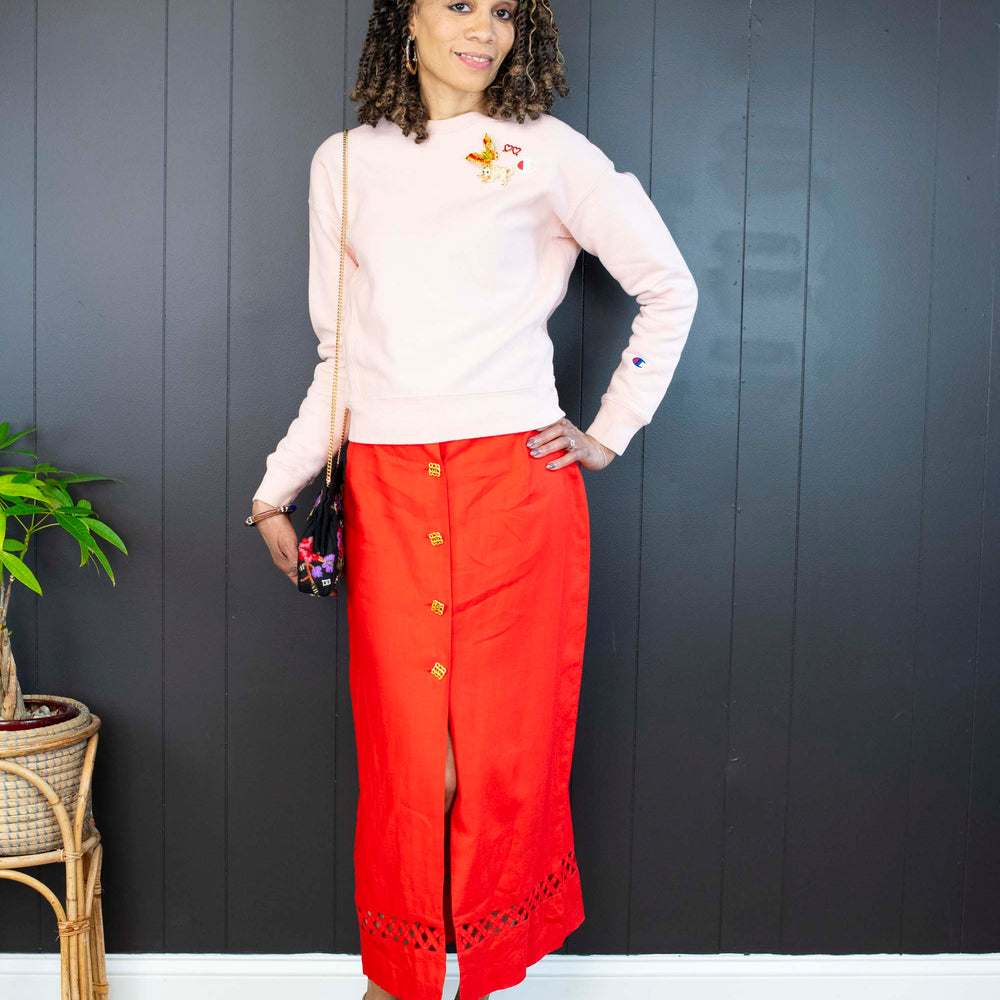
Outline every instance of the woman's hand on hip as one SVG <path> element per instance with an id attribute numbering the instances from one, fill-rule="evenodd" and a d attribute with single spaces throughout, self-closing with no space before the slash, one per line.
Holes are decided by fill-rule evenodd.
<path id="1" fill-rule="evenodd" d="M 282 573 L 298 587 L 298 537 L 288 514 L 276 514 L 255 523 L 259 532 L 268 548 L 273 561 Z M 270 509 L 273 505 L 255 499 L 252 504 L 252 513 Z"/>
<path id="2" fill-rule="evenodd" d="M 566 453 L 546 463 L 548 469 L 557 470 L 576 461 L 585 468 L 596 471 L 604 468 L 616 457 L 616 453 L 603 444 L 579 429 L 568 418 L 564 417 L 553 423 L 534 432 L 526 441 L 531 457 L 541 459 L 555 451 L 565 449 Z"/>

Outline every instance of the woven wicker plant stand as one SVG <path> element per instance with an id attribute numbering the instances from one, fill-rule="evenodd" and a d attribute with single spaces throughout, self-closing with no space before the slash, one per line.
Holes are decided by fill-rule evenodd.
<path id="1" fill-rule="evenodd" d="M 48 901 L 56 915 L 60 944 L 62 1000 L 95 1000 L 109 996 L 106 974 L 100 875 L 102 856 L 101 835 L 93 824 L 90 806 L 91 783 L 101 719 L 76 702 L 83 712 L 77 725 L 35 729 L 30 741 L 14 742 L 9 746 L 0 738 L 0 836 L 33 838 L 39 836 L 63 845 L 55 849 L 23 854 L 0 853 L 0 880 L 18 881 L 36 890 Z M 17 869 L 52 863 L 65 864 L 66 904 L 41 881 Z M 63 761 L 83 752 L 77 787 L 75 765 L 68 772 Z M 68 780 L 75 793 L 68 798 L 55 787 Z M 30 817 L 23 822 L 11 818 L 21 814 Z M 38 810 L 45 810 L 44 824 L 39 821 Z M 63 801 L 72 801 L 72 816 Z M 36 760 L 44 762 L 44 766 L 34 766 Z M 46 823 L 56 828 L 45 831 Z"/>

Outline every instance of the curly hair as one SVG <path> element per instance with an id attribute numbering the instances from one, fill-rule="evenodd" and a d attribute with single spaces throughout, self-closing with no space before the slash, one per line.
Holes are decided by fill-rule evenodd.
<path id="1" fill-rule="evenodd" d="M 409 73 L 406 66 L 405 44 L 409 36 L 408 23 L 415 0 L 374 0 L 366 38 L 360 58 L 357 82 L 349 96 L 352 101 L 360 101 L 357 113 L 359 123 L 375 126 L 382 117 L 397 124 L 406 137 L 415 130 L 417 144 L 427 139 L 427 111 L 420 94 L 417 75 Z M 492 117 L 514 118 L 522 124 L 527 116 L 536 119 L 554 103 L 554 91 L 564 98 L 570 93 L 565 78 L 563 57 L 558 46 L 558 30 L 548 0 L 520 0 L 514 14 L 515 36 L 513 45 L 496 78 L 485 91 L 487 114 Z"/>

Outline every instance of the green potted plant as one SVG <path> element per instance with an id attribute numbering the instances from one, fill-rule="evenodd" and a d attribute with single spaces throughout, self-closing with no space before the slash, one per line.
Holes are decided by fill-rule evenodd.
<path id="1" fill-rule="evenodd" d="M 35 460 L 33 464 L 0 466 L 0 751 L 7 751 L 5 756 L 37 773 L 55 788 L 63 802 L 72 802 L 79 784 L 86 742 L 61 746 L 58 750 L 32 752 L 33 744 L 50 743 L 55 734 L 72 739 L 72 732 L 86 729 L 91 719 L 87 706 L 73 699 L 56 695 L 23 695 L 18 679 L 8 619 L 11 597 L 18 585 L 42 595 L 42 586 L 24 561 L 33 537 L 45 528 L 59 527 L 78 541 L 81 567 L 92 561 L 99 575 L 102 568 L 115 585 L 113 570 L 99 544 L 100 539 L 128 554 L 122 539 L 99 517 L 87 499 L 74 500 L 67 486 L 82 482 L 119 480 L 107 476 L 75 474 L 38 461 L 34 451 L 11 446 L 36 428 L 11 434 L 9 421 L 0 424 L 0 455 L 23 455 Z M 39 853 L 60 845 L 60 831 L 48 805 L 37 789 L 0 771 L 0 857 Z M 89 827 L 93 822 L 88 801 L 87 818 Z M 16 748 L 18 756 L 12 758 L 10 752 Z"/>

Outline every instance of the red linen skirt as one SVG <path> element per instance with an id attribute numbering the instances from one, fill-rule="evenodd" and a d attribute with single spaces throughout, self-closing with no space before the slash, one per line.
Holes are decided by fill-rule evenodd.
<path id="1" fill-rule="evenodd" d="M 560 946 L 584 918 L 568 792 L 583 660 L 589 585 L 589 516 L 583 474 L 577 463 L 551 471 L 545 465 L 564 451 L 532 459 L 525 444 L 532 431 L 423 444 L 349 443 L 345 474 L 345 566 L 350 654 L 349 673 L 360 789 L 354 848 L 355 894 L 364 974 L 400 1000 L 442 1000 L 448 944 L 456 950 L 462 997 L 471 1000 L 521 982 L 528 966 Z M 447 728 L 451 730 L 458 788 L 449 814 L 444 812 Z"/>

